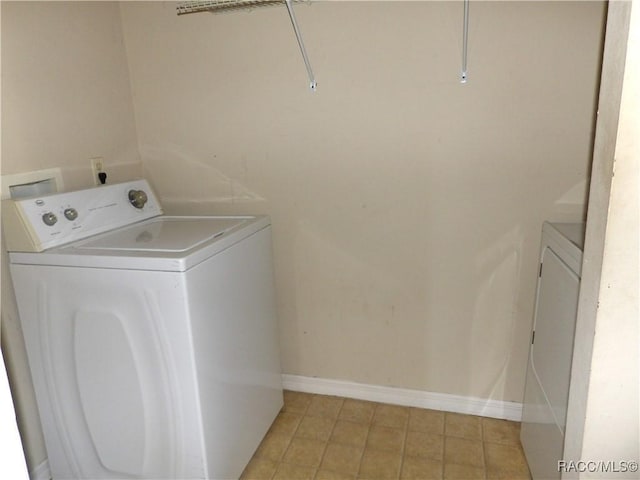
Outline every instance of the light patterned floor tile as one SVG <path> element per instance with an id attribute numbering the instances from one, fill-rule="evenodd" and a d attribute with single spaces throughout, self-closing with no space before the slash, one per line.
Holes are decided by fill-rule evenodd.
<path id="1" fill-rule="evenodd" d="M 405 435 L 405 431 L 401 429 L 377 425 L 372 425 L 368 436 L 366 446 L 371 449 L 389 451 L 400 454 L 403 450 Z"/>
<path id="2" fill-rule="evenodd" d="M 292 439 L 287 435 L 280 434 L 269 432 L 262 441 L 255 453 L 256 457 L 273 461 L 280 461 L 282 458 Z"/>
<path id="3" fill-rule="evenodd" d="M 306 415 L 335 419 L 337 418 L 342 406 L 344 399 L 339 397 L 314 395 L 311 400 L 306 412 Z"/>
<path id="4" fill-rule="evenodd" d="M 355 447 L 341 444 L 329 443 L 327 446 L 320 468 L 324 470 L 333 471 L 355 475 L 358 471 L 363 452 L 363 448 Z"/>
<path id="5" fill-rule="evenodd" d="M 426 409 L 410 408 L 409 423 L 408 427 L 410 431 L 418 431 L 437 434 L 444 434 L 444 424 L 445 412 Z"/>
<path id="6" fill-rule="evenodd" d="M 466 465 L 452 464 L 445 464 L 444 471 L 444 480 L 484 480 L 485 476 L 484 468 Z"/>
<path id="7" fill-rule="evenodd" d="M 444 436 L 437 434 L 433 434 L 424 432 L 412 431 L 408 431 L 405 446 L 405 455 L 406 455 L 439 461 L 443 461 L 444 445 Z"/>
<path id="8" fill-rule="evenodd" d="M 283 435 L 293 436 L 299 424 L 302 419 L 302 415 L 296 413 L 284 412 L 280 412 L 269 429 L 270 433 L 284 434 Z"/>
<path id="9" fill-rule="evenodd" d="M 316 469 L 312 467 L 303 466 L 284 463 L 280 463 L 272 480 L 313 480 L 316 473 Z"/>
<path id="10" fill-rule="evenodd" d="M 300 392 L 295 392 L 286 390 L 283 392 L 284 400 L 284 406 L 283 411 L 291 413 L 305 414 L 308 407 L 311 402 L 312 396 L 311 394 Z"/>
<path id="11" fill-rule="evenodd" d="M 505 478 L 520 479 L 529 477 L 529 469 L 523 452 L 520 446 L 505 445 L 489 443 L 484 444 L 487 469 L 487 475 L 498 479 Z"/>
<path id="12" fill-rule="evenodd" d="M 271 480 L 277 468 L 278 463 L 267 459 L 253 458 L 249 463 L 241 475 L 240 480 Z"/>
<path id="13" fill-rule="evenodd" d="M 314 480 L 355 480 L 357 476 L 338 472 L 319 469 Z"/>
<path id="14" fill-rule="evenodd" d="M 476 416 L 453 413 L 445 413 L 445 435 L 477 440 L 482 440 L 481 418 Z"/>
<path id="15" fill-rule="evenodd" d="M 323 441 L 327 441 L 331 435 L 335 421 L 329 418 L 319 417 L 304 416 L 301 421 L 296 431 L 295 436 L 297 437 L 308 438 Z"/>
<path id="16" fill-rule="evenodd" d="M 441 462 L 417 457 L 405 456 L 403 460 L 401 474 L 400 478 L 403 480 L 441 480 L 443 477 L 443 467 Z"/>
<path id="17" fill-rule="evenodd" d="M 295 437 L 291 442 L 283 457 L 283 461 L 287 463 L 303 466 L 318 467 L 325 449 L 325 442 L 309 439 Z"/>
<path id="18" fill-rule="evenodd" d="M 371 402 L 352 399 L 346 399 L 339 414 L 339 419 L 353 422 L 369 424 L 374 415 L 376 404 Z"/>
<path id="19" fill-rule="evenodd" d="M 398 453 L 369 449 L 365 449 L 359 471 L 358 476 L 359 479 L 377 480 L 391 480 L 399 478 L 402 456 Z"/>
<path id="20" fill-rule="evenodd" d="M 360 447 L 364 447 L 370 427 L 366 424 L 352 422 L 350 421 L 338 420 L 335 425 L 331 437 L 332 442 Z"/>
<path id="21" fill-rule="evenodd" d="M 445 437 L 445 444 L 444 459 L 445 463 L 450 463 L 474 466 L 477 467 L 484 468 L 483 449 L 482 442 L 468 439 L 453 437 Z"/>
<path id="22" fill-rule="evenodd" d="M 409 408 L 400 406 L 381 404 L 377 404 L 373 420 L 373 424 L 383 426 L 395 428 L 405 428 L 408 422 L 409 416 Z"/>
<path id="23" fill-rule="evenodd" d="M 516 422 L 498 419 L 488 418 L 483 418 L 482 421 L 483 437 L 483 441 L 493 443 L 505 444 L 518 446 L 520 443 L 520 425 Z"/>

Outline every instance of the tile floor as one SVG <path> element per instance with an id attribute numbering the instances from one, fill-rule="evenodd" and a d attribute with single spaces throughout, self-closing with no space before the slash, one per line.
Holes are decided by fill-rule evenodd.
<path id="1" fill-rule="evenodd" d="M 531 479 L 519 440 L 519 423 L 482 417 L 354 400 L 337 397 L 285 391 L 285 406 L 276 419 L 242 475 L 241 480 L 310 480 L 377 479 L 381 480 L 402 479 L 510 480 Z"/>

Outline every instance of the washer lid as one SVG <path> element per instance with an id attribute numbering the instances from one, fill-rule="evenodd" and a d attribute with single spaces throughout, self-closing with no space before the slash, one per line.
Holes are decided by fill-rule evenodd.
<path id="1" fill-rule="evenodd" d="M 149 221 L 120 229 L 116 231 L 76 243 L 74 248 L 81 250 L 156 252 L 184 252 L 215 238 L 222 236 L 226 232 L 247 222 L 247 218 L 216 218 L 212 217 L 192 218 L 168 217 L 158 217 Z"/>
<path id="2" fill-rule="evenodd" d="M 251 216 L 161 216 L 59 247 L 36 253 L 32 252 L 10 252 L 9 256 L 12 264 L 44 266 L 80 267 L 177 272 L 183 272 L 246 239 L 261 230 L 270 226 L 270 218 L 265 215 Z"/>

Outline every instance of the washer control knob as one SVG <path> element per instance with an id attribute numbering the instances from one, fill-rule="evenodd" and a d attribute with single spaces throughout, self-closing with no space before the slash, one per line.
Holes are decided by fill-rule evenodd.
<path id="1" fill-rule="evenodd" d="M 49 226 L 52 226 L 57 222 L 57 218 L 55 214 L 51 212 L 46 212 L 48 213 L 43 214 L 42 219 L 45 224 Z"/>
<path id="2" fill-rule="evenodd" d="M 78 213 L 76 209 L 72 208 L 68 208 L 64 210 L 64 215 L 66 219 L 70 221 L 74 221 L 78 216 Z"/>
<path id="3" fill-rule="evenodd" d="M 147 194 L 142 190 L 130 190 L 128 193 L 128 197 L 130 202 L 134 207 L 139 209 L 143 208 L 146 203 L 148 199 Z"/>

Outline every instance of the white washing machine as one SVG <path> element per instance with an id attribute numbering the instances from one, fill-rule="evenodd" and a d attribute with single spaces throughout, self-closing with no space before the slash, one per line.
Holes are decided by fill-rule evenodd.
<path id="1" fill-rule="evenodd" d="M 582 255 L 585 227 L 584 223 L 551 223 L 545 222 L 543 226 L 540 259 L 540 268 L 529 362 L 527 371 L 521 431 L 521 440 L 533 479 L 538 480 L 560 479 L 558 461 L 562 459 L 574 339 L 581 271 Z"/>
<path id="2" fill-rule="evenodd" d="M 237 479 L 283 404 L 271 254 L 271 230 L 269 217 L 164 216 L 160 205 L 146 181 L 142 180 L 78 191 L 6 202 L 4 222 L 12 274 L 53 479 L 143 478 L 200 479 Z"/>

